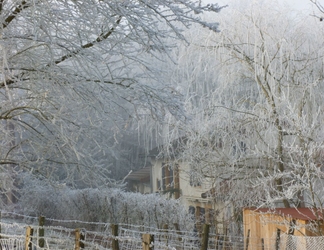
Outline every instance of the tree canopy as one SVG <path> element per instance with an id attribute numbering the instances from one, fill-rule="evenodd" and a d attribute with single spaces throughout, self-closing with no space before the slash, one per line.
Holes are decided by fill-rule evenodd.
<path id="1" fill-rule="evenodd" d="M 0 7 L 1 75 L 0 79 L 1 97 L 1 108 L 0 112 L 2 145 L 0 155 L 2 183 L 1 190 L 5 193 L 20 185 L 17 181 L 17 175 L 25 171 L 54 183 L 63 181 L 73 186 L 92 185 L 109 185 L 110 163 L 119 158 L 116 153 L 122 154 L 118 145 L 125 130 L 144 114 L 159 119 L 166 110 L 176 116 L 182 113 L 181 103 L 173 86 L 161 80 L 160 76 L 165 73 L 160 66 L 164 64 L 169 52 L 174 46 L 176 40 L 183 40 L 182 31 L 195 23 L 217 31 L 217 23 L 208 23 L 202 20 L 199 14 L 206 11 L 217 12 L 221 9 L 217 4 L 205 6 L 191 1 L 145 1 L 65 0 L 1 0 Z"/>

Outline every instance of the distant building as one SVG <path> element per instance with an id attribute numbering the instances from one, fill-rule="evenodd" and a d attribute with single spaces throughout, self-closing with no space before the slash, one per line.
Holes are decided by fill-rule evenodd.
<path id="1" fill-rule="evenodd" d="M 215 199 L 215 189 L 211 186 L 211 182 L 207 180 L 197 181 L 191 176 L 189 164 L 184 162 L 175 162 L 175 160 L 169 158 L 157 157 L 158 153 L 157 148 L 151 152 L 150 156 L 151 166 L 143 168 L 133 172 L 126 178 L 130 190 L 135 192 L 146 193 L 158 193 L 170 199 L 180 199 L 181 203 L 188 208 L 188 211 L 197 219 L 197 230 L 201 230 L 201 225 L 205 223 L 211 224 L 218 233 L 223 234 L 226 227 L 225 225 L 231 212 L 224 200 L 220 199 Z"/>

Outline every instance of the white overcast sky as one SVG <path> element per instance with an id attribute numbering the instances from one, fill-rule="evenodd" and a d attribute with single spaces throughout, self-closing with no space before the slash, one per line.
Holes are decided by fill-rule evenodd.
<path id="1" fill-rule="evenodd" d="M 311 4 L 310 0 L 277 0 L 278 3 L 288 5 L 292 7 L 294 9 L 300 11 L 308 11 L 308 12 L 312 10 L 314 6 Z M 230 4 L 234 1 L 232 0 L 207 0 L 207 2 L 215 2 L 219 4 L 220 5 L 227 5 L 225 4 L 232 5 Z M 259 1 L 261 2 L 265 0 L 241 0 L 240 3 L 250 3 L 253 1 Z M 324 0 L 322 1 L 318 1 L 323 3 L 324 1 Z M 272 1 L 275 2 L 277 1 Z"/>

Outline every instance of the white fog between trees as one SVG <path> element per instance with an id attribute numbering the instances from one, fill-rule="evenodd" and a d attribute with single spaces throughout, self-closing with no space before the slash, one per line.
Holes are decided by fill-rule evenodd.
<path id="1" fill-rule="evenodd" d="M 148 152 L 159 145 L 163 154 L 190 164 L 192 174 L 198 182 L 209 181 L 216 190 L 223 190 L 234 208 L 240 209 L 246 206 L 322 207 L 324 191 L 323 172 L 324 149 L 323 112 L 323 87 L 324 25 L 316 16 L 321 16 L 321 7 L 316 12 L 298 16 L 289 14 L 291 10 L 269 1 L 258 4 L 235 4 L 222 8 L 216 4 L 205 5 L 188 0 L 180 1 L 114 1 L 99 0 L 75 1 L 1 0 L 0 4 L 1 32 L 1 95 L 0 126 L 1 144 L 0 152 L 1 208 L 33 214 L 49 212 L 48 217 L 63 217 L 61 210 L 42 206 L 42 200 L 47 199 L 70 212 L 65 219 L 81 212 L 88 220 L 108 220 L 110 198 L 125 200 L 125 204 L 118 203 L 119 207 L 135 206 L 134 199 L 143 199 L 152 209 L 157 206 L 174 208 L 181 205 L 174 201 L 161 200 L 153 195 L 139 197 L 124 192 L 124 178 L 130 171 L 146 166 Z M 94 196 L 101 200 L 96 208 L 103 213 L 91 218 L 97 212 L 87 208 Z M 181 207 L 178 218 L 180 224 L 190 226 L 187 222 L 192 220 Z M 182 142 L 175 156 L 172 146 L 180 137 Z M 83 197 L 77 205 L 66 197 Z M 158 211 L 160 217 L 164 211 Z M 170 212 L 165 212 L 166 219 Z"/>

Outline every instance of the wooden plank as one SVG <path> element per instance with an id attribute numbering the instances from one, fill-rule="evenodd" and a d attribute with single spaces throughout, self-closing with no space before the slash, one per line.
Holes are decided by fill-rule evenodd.
<path id="1" fill-rule="evenodd" d="M 25 246 L 25 250 L 32 250 L 32 241 L 33 231 L 33 227 L 32 229 L 29 225 L 26 230 Z"/>
<path id="2" fill-rule="evenodd" d="M 75 232 L 75 250 L 80 250 L 80 243 L 79 245 L 80 239 L 80 229 L 76 229 Z"/>
<path id="3" fill-rule="evenodd" d="M 143 250 L 153 250 L 154 248 L 154 236 L 149 234 L 143 234 L 142 239 L 142 244 Z"/>
<path id="4" fill-rule="evenodd" d="M 81 231 L 79 228 L 75 230 L 75 250 L 79 250 L 84 248 L 84 242 L 81 241 L 85 240 L 85 238 L 84 233 L 83 235 Z"/>

